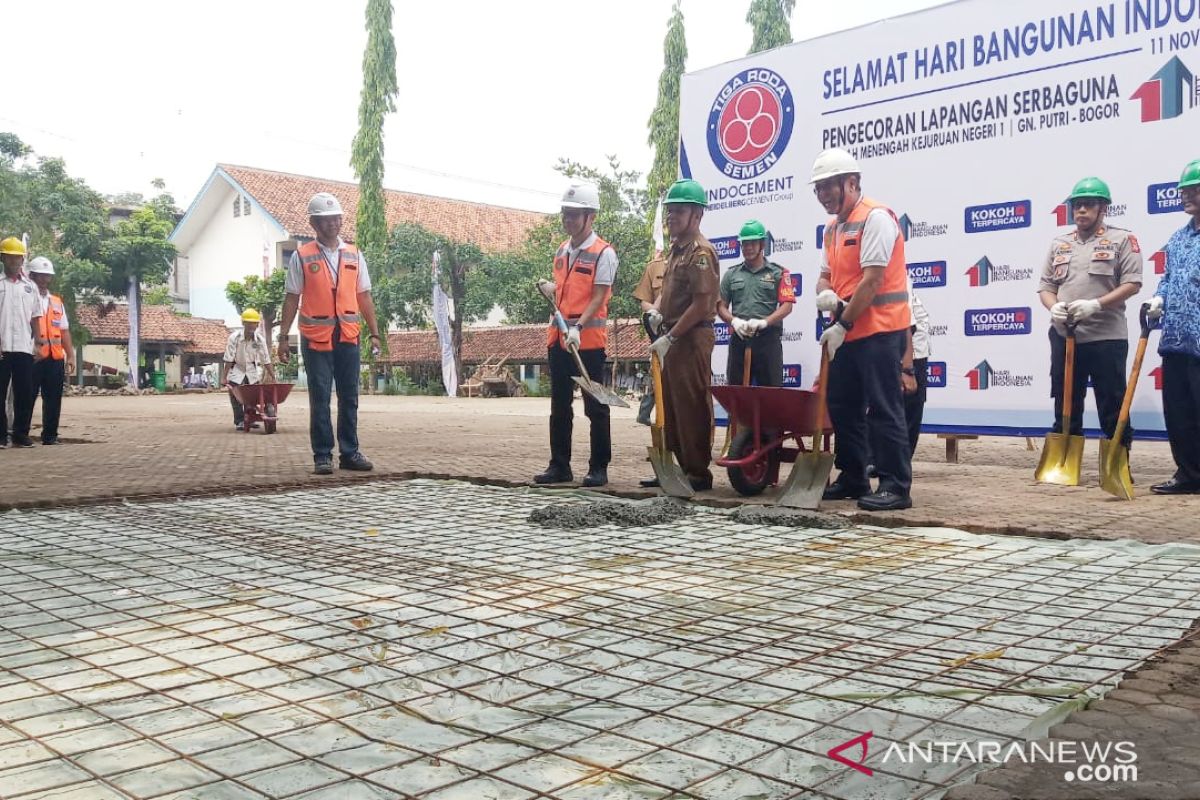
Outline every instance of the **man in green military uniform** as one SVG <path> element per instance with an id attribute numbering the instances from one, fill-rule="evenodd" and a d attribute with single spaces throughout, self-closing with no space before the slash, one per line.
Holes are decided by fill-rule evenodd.
<path id="1" fill-rule="evenodd" d="M 733 334 L 730 338 L 726 375 L 727 384 L 741 385 L 744 371 L 744 361 L 747 348 L 751 351 L 751 381 L 760 386 L 782 387 L 783 368 L 782 353 L 782 320 L 791 313 L 795 301 L 794 288 L 789 272 L 779 265 L 767 260 L 765 254 L 767 231 L 761 222 L 751 220 L 742 227 L 739 237 L 743 261 L 726 272 L 721 279 L 717 315 L 730 326 Z"/>
<path id="2" fill-rule="evenodd" d="M 1139 243 L 1130 231 L 1105 225 L 1105 213 L 1112 199 L 1108 185 L 1098 177 L 1080 179 L 1068 199 L 1077 229 L 1055 237 L 1044 264 L 1038 290 L 1043 305 L 1050 311 L 1051 376 L 1054 405 L 1054 432 L 1082 435 L 1083 402 L 1089 377 L 1093 384 L 1099 420 L 1105 436 L 1112 438 L 1126 387 L 1126 365 L 1128 354 L 1128 330 L 1124 302 L 1141 291 L 1143 263 Z M 1061 430 L 1067 324 L 1075 324 L 1076 349 L 1072 393 L 1072 415 L 1069 432 Z M 1122 442 L 1127 448 L 1132 440 L 1132 426 L 1126 426 Z"/>
<path id="3" fill-rule="evenodd" d="M 713 426 L 713 407 L 709 388 L 711 377 L 711 358 L 715 340 L 712 321 L 715 314 L 719 287 L 718 261 L 715 249 L 699 231 L 707 200 L 706 190 L 695 180 L 680 180 L 671 186 L 664 202 L 671 242 L 661 295 L 653 306 L 661 317 L 661 334 L 651 347 L 663 365 L 663 400 L 667 413 L 665 431 L 666 441 L 696 491 L 712 489 L 712 474 L 710 470 Z"/>

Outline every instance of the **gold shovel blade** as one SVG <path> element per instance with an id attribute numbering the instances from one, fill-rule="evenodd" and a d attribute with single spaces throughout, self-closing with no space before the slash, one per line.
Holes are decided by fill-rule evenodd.
<path id="1" fill-rule="evenodd" d="M 1100 443 L 1100 485 L 1103 490 L 1121 499 L 1128 500 L 1134 500 L 1134 491 L 1128 456 L 1128 451 L 1125 447 L 1106 438 L 1101 438 Z"/>
<path id="2" fill-rule="evenodd" d="M 812 510 L 818 510 L 834 464 L 834 454 L 822 452 L 809 452 L 797 455 L 793 467 L 776 503 L 786 507 Z"/>
<path id="3" fill-rule="evenodd" d="M 668 450 L 661 450 L 651 446 L 648 450 L 649 458 L 660 488 L 667 496 L 685 498 L 691 498 L 695 492 L 683 471 L 675 462 L 672 453 Z"/>
<path id="4" fill-rule="evenodd" d="M 1084 436 L 1051 433 L 1046 435 L 1040 460 L 1034 477 L 1040 482 L 1066 486 L 1075 486 L 1079 485 L 1084 445 Z"/>

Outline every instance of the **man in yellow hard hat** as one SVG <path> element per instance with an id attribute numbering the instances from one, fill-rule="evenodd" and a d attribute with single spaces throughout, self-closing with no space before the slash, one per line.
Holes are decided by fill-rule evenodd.
<path id="1" fill-rule="evenodd" d="M 222 365 L 221 384 L 237 385 L 262 383 L 265 376 L 274 382 L 271 352 L 265 338 L 259 329 L 261 315 L 256 309 L 247 308 L 241 313 L 242 329 L 230 334 Z M 230 401 L 233 409 L 235 430 L 243 429 L 244 421 L 244 407 L 230 391 Z M 259 426 L 255 422 L 252 427 Z"/>
<path id="2" fill-rule="evenodd" d="M 15 447 L 32 447 L 33 443 L 29 436 L 33 401 L 32 371 L 35 358 L 35 342 L 42 313 L 38 290 L 23 270 L 26 248 L 20 239 L 9 237 L 0 241 L 0 258 L 3 262 L 4 273 L 0 280 L 0 399 L 6 395 L 11 384 L 13 390 L 14 412 L 11 420 L 0 402 L 0 447 L 7 447 L 10 432 Z"/>

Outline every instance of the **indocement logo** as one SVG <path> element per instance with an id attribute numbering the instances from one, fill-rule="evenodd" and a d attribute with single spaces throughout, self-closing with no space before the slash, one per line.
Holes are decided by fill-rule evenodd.
<path id="1" fill-rule="evenodd" d="M 986 358 L 964 375 L 968 381 L 969 389 L 973 391 L 985 391 L 991 388 L 1025 388 L 1033 385 L 1034 378 L 1033 374 L 1021 374 L 995 368 Z"/>
<path id="2" fill-rule="evenodd" d="M 964 312 L 964 333 L 968 336 L 1029 335 L 1032 331 L 1032 313 L 1030 307 L 1013 307 L 1009 308 L 969 309 Z"/>
<path id="3" fill-rule="evenodd" d="M 964 211 L 964 228 L 966 233 L 982 233 L 1029 227 L 1031 223 L 1031 203 L 1028 199 L 967 207 Z"/>
<path id="4" fill-rule="evenodd" d="M 1032 279 L 1034 272 L 1034 268 L 1019 268 L 1004 264 L 995 264 L 985 255 L 974 264 L 964 273 L 968 278 L 970 287 L 980 287 L 987 286 L 994 282 L 1002 282 L 1025 281 Z"/>
<path id="5" fill-rule="evenodd" d="M 744 180 L 760 177 L 777 163 L 790 141 L 795 115 L 793 96 L 786 81 L 775 71 L 759 66 L 738 73 L 720 89 L 711 106 L 707 128 L 707 143 L 710 156 L 718 169 L 729 178 Z"/>
<path id="6" fill-rule="evenodd" d="M 1147 213 L 1152 214 L 1159 214 L 1177 212 L 1183 210 L 1182 197 L 1179 191 L 1177 181 L 1164 182 L 1147 186 Z"/>
<path id="7" fill-rule="evenodd" d="M 939 261 L 913 262 L 907 264 L 907 270 L 915 288 L 923 288 L 946 287 L 948 271 L 946 260 Z"/>

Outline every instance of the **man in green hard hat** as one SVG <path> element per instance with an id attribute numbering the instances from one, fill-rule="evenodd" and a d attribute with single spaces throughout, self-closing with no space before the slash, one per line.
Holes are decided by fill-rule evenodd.
<path id="1" fill-rule="evenodd" d="M 1082 416 L 1087 384 L 1091 379 L 1102 431 L 1111 438 L 1115 428 L 1126 387 L 1126 366 L 1128 354 L 1128 329 L 1124 303 L 1141 290 L 1143 262 L 1138 241 L 1130 231 L 1107 225 L 1104 215 L 1112 199 L 1108 185 L 1097 177 L 1087 177 L 1077 182 L 1068 200 L 1076 226 L 1074 231 L 1056 236 L 1045 259 L 1038 290 L 1042 303 L 1050 311 L 1051 376 L 1054 411 L 1053 432 L 1082 436 Z M 1076 345 L 1070 432 L 1061 430 L 1067 324 L 1075 325 Z M 1126 426 L 1122 442 L 1127 449 L 1132 439 L 1132 426 Z"/>
<path id="2" fill-rule="evenodd" d="M 661 294 L 654 305 L 651 318 L 662 333 L 651 347 L 662 363 L 663 401 L 667 412 L 666 441 L 696 491 L 709 490 L 712 485 L 711 460 L 713 409 L 709 388 L 711 379 L 711 360 L 715 339 L 713 328 L 719 289 L 718 257 L 714 248 L 700 232 L 700 225 L 707 203 L 707 193 L 695 180 L 680 180 L 671 186 L 664 201 L 666 221 L 671 241 Z"/>
<path id="3" fill-rule="evenodd" d="M 1158 350 L 1162 358 L 1162 398 L 1166 427 L 1173 458 L 1178 468 L 1171 479 L 1150 487 L 1155 494 L 1200 494 L 1200 305 L 1196 300 L 1196 288 L 1200 281 L 1200 158 L 1187 164 L 1178 183 L 1184 211 L 1191 217 L 1186 224 L 1172 235 L 1165 247 L 1166 271 L 1151 301 L 1149 317 L 1163 320 Z"/>
<path id="4" fill-rule="evenodd" d="M 782 349 L 782 320 L 791 313 L 795 300 L 794 286 L 788 270 L 766 259 L 767 230 L 761 222 L 752 219 L 742 226 L 739 237 L 743 261 L 727 271 L 721 279 L 717 315 L 731 327 L 726 376 L 727 382 L 732 385 L 742 385 L 746 349 L 751 351 L 751 381 L 760 386 L 782 387 L 783 370 Z"/>

